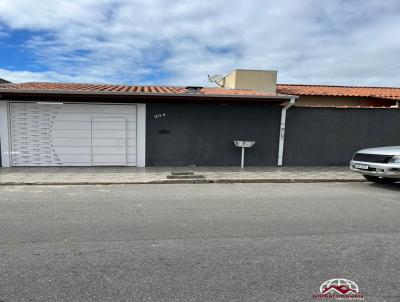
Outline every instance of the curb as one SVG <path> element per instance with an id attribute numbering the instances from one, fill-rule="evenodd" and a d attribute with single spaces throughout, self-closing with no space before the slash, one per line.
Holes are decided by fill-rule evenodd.
<path id="1" fill-rule="evenodd" d="M 341 182 L 366 182 L 366 180 L 362 179 L 356 179 L 352 178 L 348 179 L 325 179 L 327 178 L 320 179 L 298 178 L 290 178 L 288 179 L 218 179 L 209 181 L 209 182 L 218 183 L 318 183 Z"/>
<path id="2" fill-rule="evenodd" d="M 246 183 L 329 183 L 362 182 L 367 182 L 363 179 L 356 179 L 352 178 L 348 179 L 325 179 L 327 178 L 319 179 L 300 178 L 290 179 L 269 179 L 216 179 L 190 180 L 163 180 L 141 181 L 112 182 L 108 181 L 102 182 L 96 181 L 90 182 L 0 182 L 0 186 L 15 186 L 32 185 L 30 186 L 39 185 L 49 185 L 47 186 L 56 185 L 122 185 L 145 184 L 223 184 Z"/>

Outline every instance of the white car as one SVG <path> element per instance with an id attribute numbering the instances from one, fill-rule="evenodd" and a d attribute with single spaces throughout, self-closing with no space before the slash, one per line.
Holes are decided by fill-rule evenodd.
<path id="1" fill-rule="evenodd" d="M 370 148 L 361 150 L 355 153 L 350 163 L 351 170 L 360 173 L 369 181 L 380 183 L 393 183 L 400 180 L 400 146 L 389 146 L 391 147 Z"/>

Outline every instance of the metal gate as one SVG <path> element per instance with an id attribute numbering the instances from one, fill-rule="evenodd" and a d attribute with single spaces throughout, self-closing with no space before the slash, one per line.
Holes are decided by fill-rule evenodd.
<path id="1" fill-rule="evenodd" d="M 25 103 L 10 103 L 11 140 L 11 162 L 13 166 L 86 166 L 121 165 L 136 166 L 136 105 L 73 104 L 47 104 Z"/>

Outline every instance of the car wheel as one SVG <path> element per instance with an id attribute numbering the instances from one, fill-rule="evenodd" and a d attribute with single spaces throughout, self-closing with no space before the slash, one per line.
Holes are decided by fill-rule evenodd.
<path id="1" fill-rule="evenodd" d="M 384 184 L 388 184 L 393 183 L 397 181 L 397 179 L 389 178 L 380 177 L 376 176 L 367 175 L 363 175 L 366 180 L 372 182 Z"/>

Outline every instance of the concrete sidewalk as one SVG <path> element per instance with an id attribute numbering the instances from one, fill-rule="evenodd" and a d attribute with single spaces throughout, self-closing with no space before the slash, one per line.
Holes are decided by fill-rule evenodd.
<path id="1" fill-rule="evenodd" d="M 158 183 L 192 183 L 196 182 L 207 183 L 256 183 L 269 182 L 273 183 L 296 182 L 353 182 L 364 181 L 361 175 L 351 172 L 348 167 L 251 167 L 243 169 L 232 167 L 162 167 L 158 168 L 114 167 L 45 167 L 41 168 L 35 167 L 15 167 L 13 168 L 0 168 L 0 185 L 32 185 L 36 184 L 40 185 L 75 184 L 135 184 Z M 182 171 L 193 171 L 197 174 L 205 175 L 205 179 L 196 181 L 191 179 L 181 180 L 176 180 L 166 179 L 170 172 L 180 172 Z"/>

